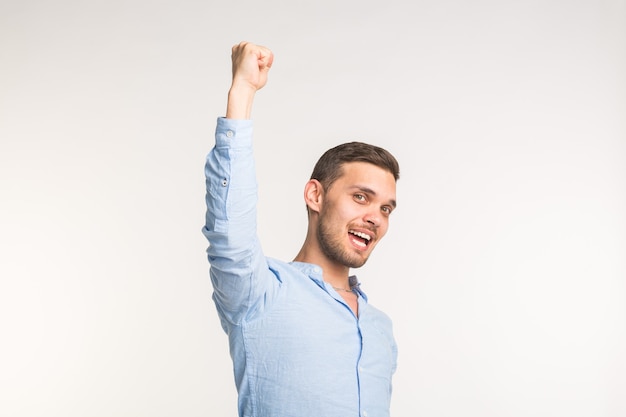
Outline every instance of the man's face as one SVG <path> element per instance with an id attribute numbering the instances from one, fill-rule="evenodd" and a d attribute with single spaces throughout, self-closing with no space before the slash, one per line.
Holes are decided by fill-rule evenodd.
<path id="1" fill-rule="evenodd" d="M 389 217 L 396 204 L 396 184 L 393 175 L 389 172 L 377 166 L 364 162 L 352 162 L 343 164 L 343 175 L 335 181 L 325 193 L 319 216 L 317 236 L 323 254 L 332 261 L 351 268 L 361 267 L 367 260 L 373 249 L 387 231 L 388 227 Z"/>

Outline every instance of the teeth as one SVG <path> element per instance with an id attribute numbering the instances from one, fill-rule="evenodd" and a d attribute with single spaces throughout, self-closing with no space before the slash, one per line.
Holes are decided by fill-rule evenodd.
<path id="1" fill-rule="evenodd" d="M 349 232 L 368 241 L 372 239 L 371 238 L 370 236 L 366 234 L 361 232 L 351 231 Z"/>
<path id="2" fill-rule="evenodd" d="M 362 242 L 358 241 L 352 241 L 359 246 L 363 247 L 364 249 L 366 246 L 366 244 Z"/>

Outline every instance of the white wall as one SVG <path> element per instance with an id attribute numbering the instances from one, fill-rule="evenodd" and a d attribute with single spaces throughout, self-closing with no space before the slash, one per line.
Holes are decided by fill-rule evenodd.
<path id="1" fill-rule="evenodd" d="M 274 1 L 10 1 L 0 2 L 0 416 L 235 416 L 236 406 L 226 337 L 221 331 L 210 295 L 202 227 L 204 206 L 202 163 L 212 143 L 215 118 L 224 113 L 232 44 L 246 39 L 272 47 L 277 57 L 267 86 L 258 96 L 254 113 L 260 189 L 260 234 L 268 255 L 291 260 L 303 239 L 305 224 L 302 188 L 318 155 L 332 145 L 355 138 L 387 147 L 400 158 L 399 206 L 386 239 L 359 274 L 371 302 L 393 317 L 400 353 L 392 410 L 394 416 L 567 417 L 620 417 L 626 415 L 626 90 L 626 2 L 622 0 L 380 2 L 320 0 L 314 2 Z"/>

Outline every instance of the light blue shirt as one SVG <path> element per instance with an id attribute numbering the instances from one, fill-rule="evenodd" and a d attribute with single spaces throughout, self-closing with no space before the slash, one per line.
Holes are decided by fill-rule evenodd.
<path id="1" fill-rule="evenodd" d="M 223 328 L 228 335 L 238 397 L 239 415 L 249 417 L 389 417 L 392 376 L 396 368 L 397 352 L 390 319 L 383 313 L 368 304 L 366 295 L 358 288 L 358 318 L 331 285 L 323 281 L 321 268 L 315 265 L 295 262 L 288 263 L 264 257 L 256 232 L 256 213 L 257 191 L 252 145 L 252 121 L 218 118 L 216 132 L 216 144 L 207 157 L 205 169 L 207 193 L 206 224 L 202 231 L 209 241 L 207 252 L 211 266 L 210 275 L 214 290 L 213 297 Z"/>

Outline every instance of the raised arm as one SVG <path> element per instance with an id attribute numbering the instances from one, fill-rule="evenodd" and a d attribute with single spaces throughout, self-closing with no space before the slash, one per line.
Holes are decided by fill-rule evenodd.
<path id="1" fill-rule="evenodd" d="M 260 312 L 276 293 L 279 283 L 269 268 L 257 237 L 256 219 L 257 187 L 252 145 L 252 122 L 250 116 L 255 93 L 266 84 L 268 71 L 273 61 L 273 54 L 266 48 L 248 43 L 242 43 L 232 48 L 233 81 L 229 92 L 226 118 L 218 118 L 215 136 L 215 145 L 207 156 L 205 168 L 206 184 L 206 221 L 203 233 L 209 241 L 207 253 L 211 266 L 210 273 L 214 291 L 213 296 L 223 325 L 236 325 Z"/>
<path id="2" fill-rule="evenodd" d="M 229 91 L 226 118 L 231 119 L 250 119 L 253 100 L 256 92 L 262 88 L 266 84 L 268 72 L 273 62 L 273 53 L 267 48 L 246 42 L 242 42 L 232 47 L 232 65 L 233 75 L 231 87 Z"/>

